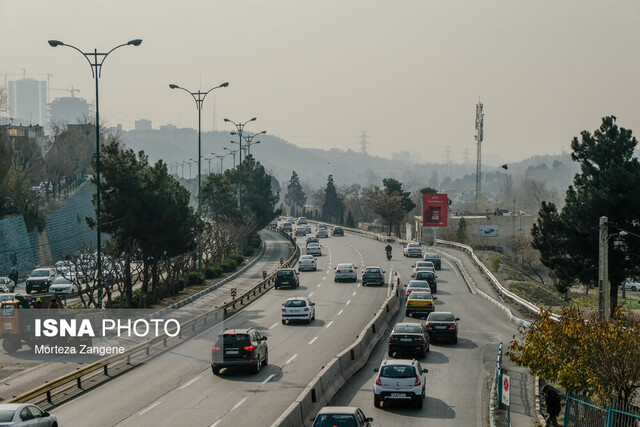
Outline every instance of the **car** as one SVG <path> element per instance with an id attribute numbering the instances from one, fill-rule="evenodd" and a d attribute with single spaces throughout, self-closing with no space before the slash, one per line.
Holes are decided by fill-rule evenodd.
<path id="1" fill-rule="evenodd" d="M 422 268 L 424 272 L 425 271 L 433 271 L 435 275 L 435 267 L 433 263 L 429 261 L 419 261 L 412 265 L 413 271 L 411 275 L 412 278 L 414 278 L 417 271 Z"/>
<path id="2" fill-rule="evenodd" d="M 278 225 L 278 221 L 275 219 L 271 221 L 270 220 L 269 226 L 270 228 L 275 229 L 276 229 Z"/>
<path id="3" fill-rule="evenodd" d="M 355 282 L 357 281 L 357 267 L 350 263 L 342 263 L 337 265 L 335 269 L 334 278 L 334 282 L 338 282 L 344 280 L 349 280 Z"/>
<path id="4" fill-rule="evenodd" d="M 261 366 L 268 366 L 268 354 L 267 337 L 263 335 L 255 329 L 250 327 L 245 329 L 224 329 L 218 336 L 215 343 L 212 347 L 212 358 L 211 367 L 214 375 L 219 375 L 222 368 L 241 366 L 252 368 L 255 373 L 259 373 Z"/>
<path id="5" fill-rule="evenodd" d="M 448 339 L 451 343 L 456 344 L 458 340 L 458 323 L 460 318 L 456 317 L 450 312 L 431 312 L 426 320 L 425 327 L 427 331 L 432 339 Z"/>
<path id="6" fill-rule="evenodd" d="M 308 223 L 306 218 L 304 217 L 299 217 L 297 221 L 297 225 L 303 225 Z"/>
<path id="7" fill-rule="evenodd" d="M 321 256 L 322 252 L 321 247 L 319 243 L 309 243 L 306 247 L 306 254 L 309 255 L 314 255 Z"/>
<path id="8" fill-rule="evenodd" d="M 431 290 L 428 282 L 423 280 L 411 280 L 405 285 L 406 291 L 406 295 L 408 296 L 411 292 L 416 291 L 420 291 L 431 292 Z"/>
<path id="9" fill-rule="evenodd" d="M 335 426 L 358 427 L 371 427 L 371 423 L 374 419 L 370 417 L 366 417 L 362 410 L 357 407 L 350 407 L 328 406 L 322 408 L 315 417 L 310 420 L 315 422 L 312 427 L 331 427 Z"/>
<path id="10" fill-rule="evenodd" d="M 26 280 L 26 293 L 29 294 L 34 291 L 47 292 L 51 284 L 56 277 L 56 273 L 55 268 L 47 267 L 41 267 L 33 270 Z"/>
<path id="11" fill-rule="evenodd" d="M 26 403 L 4 403 L 0 405 L 0 425 L 5 426 L 35 426 L 50 427 L 59 425 L 56 417 L 48 412 L 44 411 L 35 405 Z"/>
<path id="12" fill-rule="evenodd" d="M 299 279 L 296 270 L 289 268 L 284 269 L 280 269 L 276 271 L 275 276 L 275 289 L 279 289 L 282 286 L 288 286 L 294 288 L 299 287 Z"/>
<path id="13" fill-rule="evenodd" d="M 49 292 L 55 293 L 68 294 L 76 294 L 79 292 L 79 288 L 75 275 L 68 274 L 67 276 L 60 276 L 55 278 L 53 282 L 49 288 Z"/>
<path id="14" fill-rule="evenodd" d="M 439 254 L 431 252 L 428 252 L 423 255 L 423 260 L 426 261 L 431 261 L 434 265 L 436 269 L 437 270 L 441 270 L 441 258 Z"/>
<path id="15" fill-rule="evenodd" d="M 319 241 L 319 239 L 315 236 L 311 236 L 306 239 L 306 244 L 308 245 L 310 243 L 318 243 Z"/>
<path id="16" fill-rule="evenodd" d="M 317 229 L 326 229 L 328 228 L 326 224 L 322 223 L 321 223 L 317 225 Z"/>
<path id="17" fill-rule="evenodd" d="M 0 278 L 0 285 L 5 286 L 8 290 L 8 292 L 14 292 L 15 288 L 15 282 L 8 277 L 4 276 L 3 276 L 1 277 Z"/>
<path id="18" fill-rule="evenodd" d="M 295 230 L 295 235 L 298 236 L 306 236 L 307 232 L 305 227 L 303 226 L 297 226 Z"/>
<path id="19" fill-rule="evenodd" d="M 429 271 L 418 271 L 415 276 L 415 280 L 423 281 L 427 281 L 429 284 L 430 289 L 432 294 L 436 294 L 437 292 L 437 281 L 436 279 L 437 277 L 433 272 Z"/>
<path id="20" fill-rule="evenodd" d="M 328 238 L 329 236 L 326 228 L 321 228 L 316 231 L 316 237 L 321 238 Z"/>
<path id="21" fill-rule="evenodd" d="M 308 270 L 315 271 L 317 270 L 317 266 L 315 257 L 312 255 L 301 255 L 298 262 L 298 269 L 299 271 Z"/>
<path id="22" fill-rule="evenodd" d="M 415 242 L 411 242 L 406 245 L 403 249 L 403 255 L 406 257 L 422 257 L 422 247 L 419 243 Z"/>
<path id="23" fill-rule="evenodd" d="M 640 290 L 640 283 L 637 281 L 630 278 L 629 278 L 624 282 L 624 286 L 625 290 L 638 291 Z"/>
<path id="24" fill-rule="evenodd" d="M 297 221 L 296 220 L 294 217 L 290 216 L 286 218 L 286 221 L 291 224 L 293 224 Z"/>
<path id="25" fill-rule="evenodd" d="M 430 337 L 425 325 L 421 323 L 410 323 L 404 322 L 395 324 L 389 337 L 388 350 L 388 356 L 391 357 L 396 353 L 399 355 L 407 353 L 415 354 L 420 357 L 426 357 L 427 352 L 429 351 Z"/>
<path id="26" fill-rule="evenodd" d="M 375 379 L 373 387 L 374 397 L 374 406 L 379 409 L 385 401 L 413 402 L 418 408 L 422 408 L 424 403 L 426 384 L 426 377 L 424 374 L 429 373 L 427 369 L 422 367 L 417 360 L 399 359 L 386 359 L 381 364 L 379 368 L 373 370 L 378 373 Z"/>
<path id="27" fill-rule="evenodd" d="M 406 315 L 410 317 L 417 313 L 419 314 L 432 313 L 435 309 L 435 299 L 430 292 L 422 291 L 412 291 L 407 297 L 407 299 L 405 303 Z"/>
<path id="28" fill-rule="evenodd" d="M 383 285 L 385 284 L 384 275 L 385 271 L 380 268 L 381 267 L 375 266 L 369 266 L 364 269 L 362 276 L 362 286 L 366 286 L 369 284 L 378 284 Z"/>
<path id="29" fill-rule="evenodd" d="M 332 231 L 332 235 L 335 236 L 344 236 L 344 230 L 343 228 L 339 226 L 335 226 Z"/>
<path id="30" fill-rule="evenodd" d="M 303 321 L 310 324 L 315 318 L 315 303 L 311 302 L 308 297 L 294 297 L 286 300 L 282 305 L 282 324 L 293 321 Z"/>
<path id="31" fill-rule="evenodd" d="M 1 293 L 0 296 L 0 303 L 2 303 L 4 301 L 16 299 L 14 298 L 19 294 L 13 293 Z"/>
<path id="32" fill-rule="evenodd" d="M 307 234 L 311 233 L 312 232 L 311 225 L 307 223 L 306 223 L 303 225 Z"/>
<path id="33" fill-rule="evenodd" d="M 285 232 L 291 232 L 293 231 L 292 224 L 288 222 L 286 222 L 281 225 L 281 230 Z"/>
<path id="34" fill-rule="evenodd" d="M 84 275 L 83 270 L 74 265 L 64 265 L 66 266 L 61 266 L 56 268 L 58 275 L 65 277 L 74 276 L 79 279 L 85 276 Z"/>

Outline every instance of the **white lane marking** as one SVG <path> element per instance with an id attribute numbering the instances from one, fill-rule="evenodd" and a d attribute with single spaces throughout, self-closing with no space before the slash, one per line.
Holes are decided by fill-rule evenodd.
<path id="1" fill-rule="evenodd" d="M 451 268 L 455 273 L 457 276 L 461 276 L 460 275 L 457 268 L 451 263 L 446 259 L 443 259 Z"/>
<path id="2" fill-rule="evenodd" d="M 357 287 L 360 287 L 361 285 L 361 283 L 358 283 Z"/>
<path id="3" fill-rule="evenodd" d="M 156 402 L 144 409 L 145 410 L 140 411 L 138 415 L 142 415 L 149 411 L 155 407 L 161 404 L 161 401 L 158 401 Z"/>
<path id="4" fill-rule="evenodd" d="M 219 419 L 219 420 L 215 422 L 215 423 L 210 426 L 210 427 L 214 427 L 218 425 L 218 424 L 222 422 L 222 419 Z"/>
<path id="5" fill-rule="evenodd" d="M 391 266 L 387 282 L 388 286 L 387 296 L 389 296 L 391 294 L 392 288 L 391 283 L 392 285 L 393 266 Z"/>
<path id="6" fill-rule="evenodd" d="M 285 362 L 285 365 L 291 363 L 298 355 L 299 354 L 294 354 L 290 359 Z"/>
<path id="7" fill-rule="evenodd" d="M 314 337 L 308 344 L 310 345 L 311 344 L 317 340 L 318 338 L 319 337 Z"/>
<path id="8" fill-rule="evenodd" d="M 179 388 L 180 390 L 184 389 L 192 384 L 201 378 L 201 376 L 197 376 L 199 377 L 196 377 L 191 380 L 183 385 Z"/>
<path id="9" fill-rule="evenodd" d="M 330 324 L 333 324 L 333 321 L 331 321 L 327 324 L 326 328 L 328 328 L 332 325 Z"/>
<path id="10" fill-rule="evenodd" d="M 311 292 L 309 295 L 310 298 L 314 293 L 315 292 Z"/>
<path id="11" fill-rule="evenodd" d="M 350 304 L 350 300 L 348 300 L 345 304 L 345 305 L 349 305 Z"/>
<path id="12" fill-rule="evenodd" d="M 269 331 L 270 330 L 277 326 L 278 324 L 279 323 L 274 323 L 273 325 L 269 327 Z"/>
<path id="13" fill-rule="evenodd" d="M 230 411 L 233 411 L 243 404 L 247 399 L 247 397 L 245 397 L 233 407 L 232 408 Z"/>
<path id="14" fill-rule="evenodd" d="M 357 292 L 358 291 L 354 291 L 352 295 L 353 296 L 355 296 Z"/>
<path id="15" fill-rule="evenodd" d="M 316 286 L 319 287 L 323 284 L 321 283 L 320 283 Z"/>
<path id="16" fill-rule="evenodd" d="M 264 380 L 261 384 L 262 385 L 266 384 L 268 382 L 274 377 L 275 377 L 275 374 L 272 374 Z"/>
<path id="17" fill-rule="evenodd" d="M 326 276 L 325 276 L 320 280 L 325 280 L 326 278 Z"/>
<path id="18" fill-rule="evenodd" d="M 342 308 L 337 314 L 337 315 L 341 315 L 343 312 Z"/>

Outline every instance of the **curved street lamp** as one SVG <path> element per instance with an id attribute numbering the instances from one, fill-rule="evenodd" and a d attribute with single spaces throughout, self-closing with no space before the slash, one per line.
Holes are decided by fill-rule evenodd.
<path id="1" fill-rule="evenodd" d="M 261 141 L 252 142 L 253 138 L 261 134 L 266 134 L 266 130 L 264 130 L 260 132 L 249 136 L 245 136 L 244 138 L 246 143 L 247 151 L 247 155 L 251 155 L 251 150 L 250 152 L 251 145 L 255 144 L 259 144 Z"/>
<path id="2" fill-rule="evenodd" d="M 228 151 L 233 157 L 233 168 L 237 167 L 236 166 L 235 160 L 236 154 L 239 150 L 238 149 L 234 150 L 232 150 L 226 147 L 223 148 L 223 149 Z M 231 143 L 236 143 L 235 141 L 231 141 Z"/>
<path id="3" fill-rule="evenodd" d="M 229 122 L 236 126 L 237 132 L 231 132 L 231 135 L 239 135 L 239 150 L 240 148 L 239 157 L 239 164 L 243 163 L 242 162 L 242 147 L 243 131 L 246 124 L 253 121 L 257 120 L 257 116 L 252 118 L 244 122 L 235 123 L 227 118 L 224 118 L 224 122 Z"/>
<path id="4" fill-rule="evenodd" d="M 106 53 L 99 53 L 95 48 L 93 52 L 85 52 L 74 46 L 58 40 L 48 40 L 48 44 L 52 47 L 65 46 L 74 49 L 84 56 L 91 68 L 92 76 L 95 80 L 96 102 L 96 183 L 97 190 L 96 203 L 97 254 L 97 260 L 96 264 L 97 268 L 98 308 L 102 308 L 102 294 L 103 294 L 101 277 L 102 273 L 101 244 L 101 221 L 100 217 L 101 207 L 100 190 L 101 192 L 100 180 L 100 134 L 99 111 L 99 79 L 101 76 L 102 67 L 106 58 L 110 53 L 119 48 L 125 46 L 140 46 L 142 39 L 134 39 L 114 47 Z"/>

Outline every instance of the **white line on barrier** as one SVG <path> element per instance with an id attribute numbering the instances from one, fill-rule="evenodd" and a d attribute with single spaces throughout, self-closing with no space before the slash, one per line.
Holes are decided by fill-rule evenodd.
<path id="1" fill-rule="evenodd" d="M 179 388 L 180 390 L 184 389 L 195 382 L 201 378 L 201 376 L 199 376 L 192 379 L 192 380 L 186 383 Z"/>
<path id="2" fill-rule="evenodd" d="M 274 323 L 273 325 L 269 327 L 269 331 L 270 330 L 277 326 L 278 324 L 279 323 Z"/>
<path id="3" fill-rule="evenodd" d="M 354 291 L 352 295 L 353 296 L 355 296 L 357 292 L 358 291 Z"/>
<path id="4" fill-rule="evenodd" d="M 327 324 L 326 328 L 328 328 L 332 325 L 330 324 L 333 324 L 333 321 L 331 321 Z"/>
<path id="5" fill-rule="evenodd" d="M 323 284 L 321 283 L 320 283 L 316 286 L 319 287 Z"/>
<path id="6" fill-rule="evenodd" d="M 275 374 L 271 374 L 271 375 L 267 377 L 264 381 L 261 382 L 261 385 L 263 385 L 270 381 L 274 376 L 275 378 Z"/>
<path id="7" fill-rule="evenodd" d="M 140 411 L 138 415 L 142 415 L 149 411 L 155 407 L 161 404 L 161 401 L 158 401 L 153 404 L 144 409 L 145 410 Z"/>
<path id="8" fill-rule="evenodd" d="M 285 365 L 291 363 L 298 355 L 299 354 L 294 354 L 290 359 L 285 362 Z"/>
<path id="9" fill-rule="evenodd" d="M 209 427 L 215 427 L 220 423 L 222 422 L 222 419 L 217 420 L 214 424 L 213 424 Z"/>
<path id="10" fill-rule="evenodd" d="M 319 337 L 314 337 L 308 344 L 310 345 L 311 344 L 317 340 L 318 338 Z"/>
<path id="11" fill-rule="evenodd" d="M 342 308 L 337 314 L 337 315 L 341 315 L 343 312 Z"/>
<path id="12" fill-rule="evenodd" d="M 349 305 L 351 301 L 349 299 L 345 304 L 345 305 Z"/>
<path id="13" fill-rule="evenodd" d="M 233 411 L 243 404 L 247 399 L 247 397 L 244 397 L 244 398 L 233 407 L 232 407 L 231 411 Z"/>

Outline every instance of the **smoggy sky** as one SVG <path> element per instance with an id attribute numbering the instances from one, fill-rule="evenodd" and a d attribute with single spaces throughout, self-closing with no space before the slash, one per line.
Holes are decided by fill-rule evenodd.
<path id="1" fill-rule="evenodd" d="M 516 161 L 532 155 L 570 151 L 570 139 L 584 129 L 594 131 L 604 115 L 616 114 L 619 125 L 640 133 L 640 5 L 639 1 L 549 0 L 540 1 L 316 0 L 141 1 L 137 0 L 0 0 L 0 82 L 19 78 L 24 67 L 27 76 L 45 81 L 50 72 L 50 88 L 81 90 L 75 95 L 94 103 L 95 89 L 88 62 L 77 52 L 67 47 L 50 48 L 47 39 L 57 39 L 86 51 L 106 51 L 133 38 L 143 38 L 142 46 L 120 48 L 106 59 L 100 83 L 100 115 L 110 125 L 122 124 L 125 130 L 133 128 L 135 119 L 151 119 L 154 128 L 169 123 L 182 127 L 198 127 L 195 103 L 187 93 L 168 89 L 171 82 L 196 92 L 229 81 L 229 88 L 217 89 L 204 101 L 202 128 L 223 130 L 235 130 L 221 119 L 243 121 L 257 115 L 258 120 L 246 126 L 248 131 L 265 131 L 303 147 L 360 149 L 360 134 L 366 129 L 370 154 L 385 156 L 404 150 L 419 153 L 422 161 L 443 162 L 447 146 L 453 163 L 462 162 L 464 149 L 475 162 L 475 105 L 479 99 L 485 104 L 483 155 L 502 161 Z M 51 98 L 69 96 L 68 92 L 51 90 Z"/>

